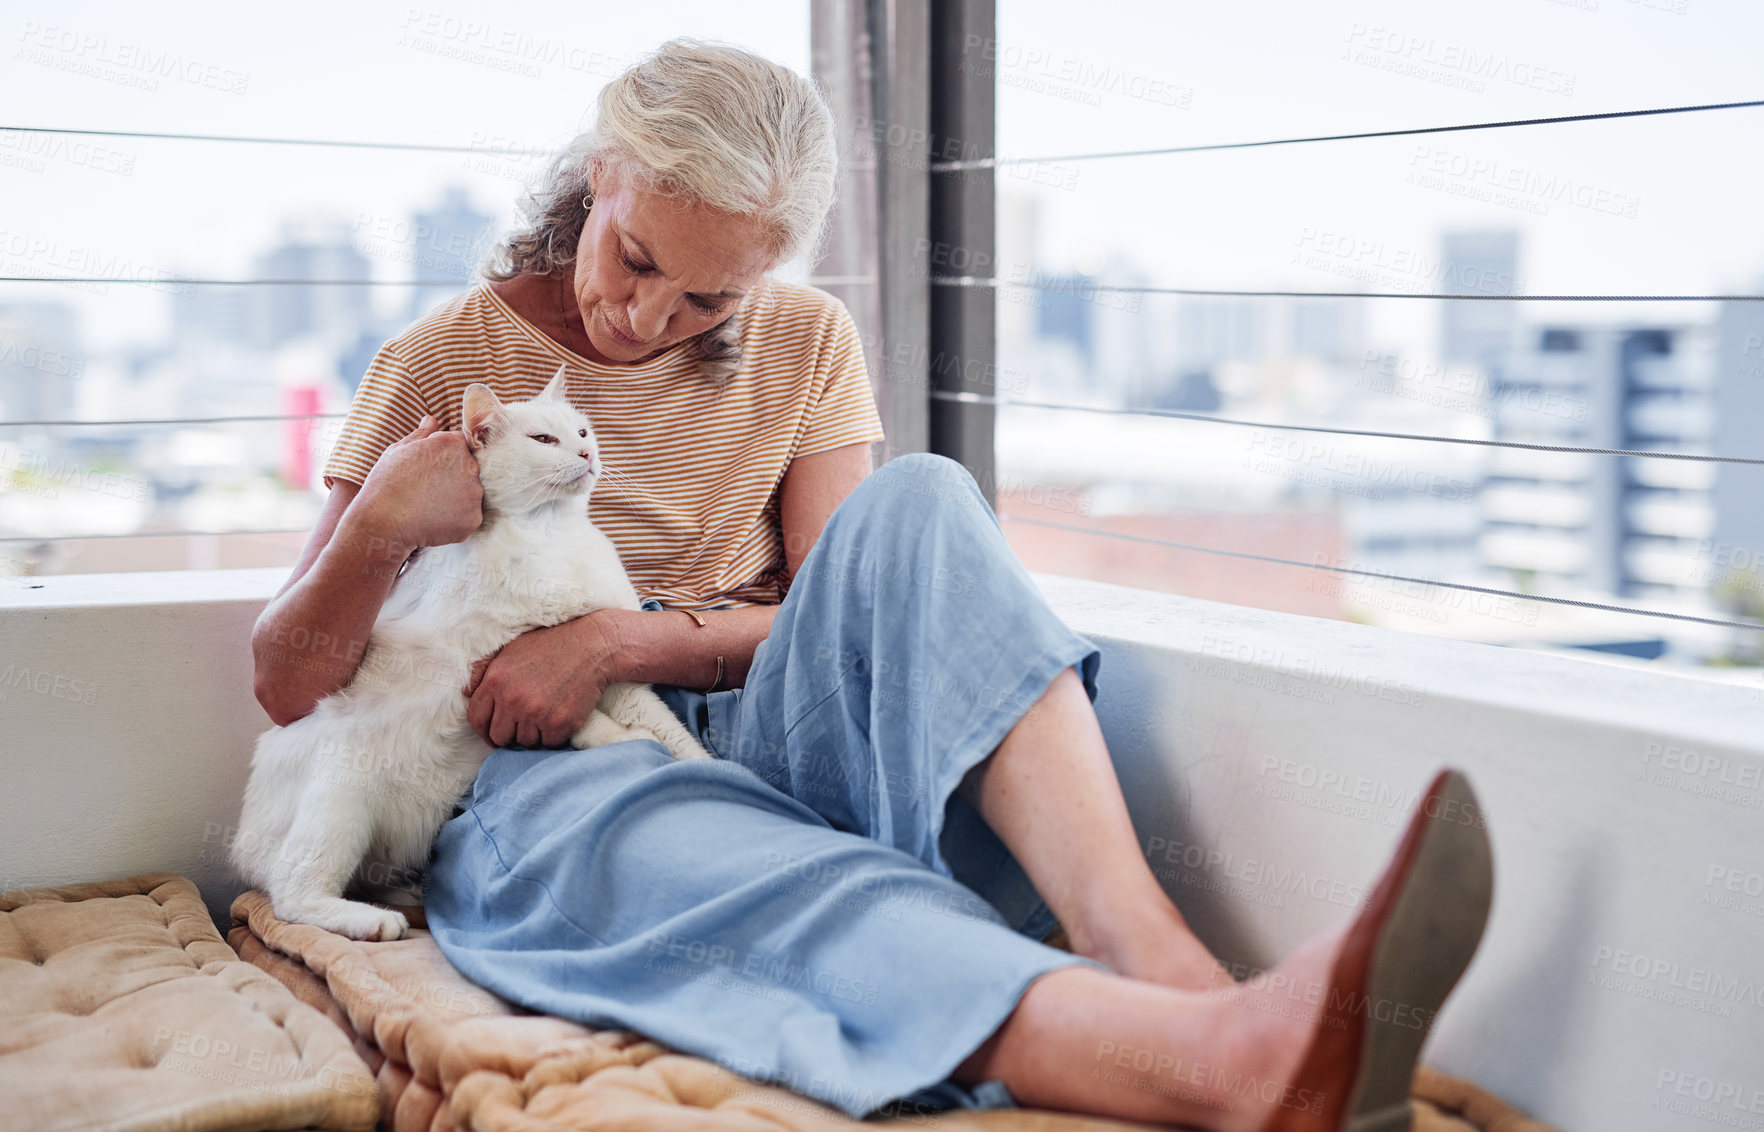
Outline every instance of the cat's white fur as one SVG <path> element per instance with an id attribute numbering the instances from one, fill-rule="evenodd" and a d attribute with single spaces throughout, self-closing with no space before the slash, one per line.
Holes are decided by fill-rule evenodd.
<path id="1" fill-rule="evenodd" d="M 463 396 L 463 429 L 479 466 L 485 520 L 462 542 L 423 549 L 400 575 L 377 618 L 358 669 L 347 686 L 321 699 L 309 715 L 259 737 L 231 858 L 245 879 L 269 893 L 278 918 L 313 924 L 358 939 L 399 939 L 409 924 L 402 914 L 342 896 L 352 879 L 368 884 L 364 860 L 396 876 L 426 861 L 435 834 L 491 750 L 467 724 L 465 687 L 473 664 L 528 630 L 558 624 L 603 607 L 636 610 L 641 605 L 612 544 L 587 518 L 588 499 L 601 467 L 590 422 L 565 400 L 565 371 L 561 368 L 541 394 L 526 403 L 502 404 L 485 384 L 469 385 Z M 571 742 L 578 749 L 639 737 L 659 740 L 675 758 L 711 758 L 648 685 L 615 682 Z"/>

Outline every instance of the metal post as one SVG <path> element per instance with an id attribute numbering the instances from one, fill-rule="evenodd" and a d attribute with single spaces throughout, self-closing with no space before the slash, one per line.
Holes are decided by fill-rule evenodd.
<path id="1" fill-rule="evenodd" d="M 864 336 L 888 440 L 887 455 L 930 449 L 965 464 L 991 502 L 996 492 L 993 407 L 931 399 L 933 391 L 995 392 L 995 318 L 992 289 L 932 286 L 936 274 L 992 275 L 995 261 L 994 178 L 990 170 L 932 174 L 933 162 L 994 154 L 994 81 L 988 45 L 995 32 L 995 0 L 810 0 L 814 69 L 829 90 L 851 145 L 832 239 L 819 273 L 844 277 L 874 271 L 874 298 L 829 284 L 849 304 Z"/>
<path id="2" fill-rule="evenodd" d="M 900 408 L 895 384 L 886 380 L 887 355 L 879 283 L 877 156 L 872 138 L 874 63 L 869 27 L 870 0 L 811 0 L 811 69 L 830 101 L 839 131 L 839 174 L 836 205 L 830 217 L 825 245 L 812 273 L 820 286 L 844 302 L 858 328 L 872 387 L 889 438 L 913 425 L 895 418 Z"/>
<path id="3" fill-rule="evenodd" d="M 926 450 L 930 438 L 925 360 L 930 354 L 927 250 L 928 168 L 925 151 L 929 130 L 929 74 L 930 0 L 870 0 L 869 12 L 873 67 L 872 104 L 877 113 L 872 125 L 872 147 L 876 154 L 879 282 L 883 320 L 884 381 L 889 384 L 889 455 Z"/>
<path id="4" fill-rule="evenodd" d="M 930 121 L 932 161 L 995 157 L 995 85 L 990 50 L 996 31 L 996 0 L 962 0 L 934 5 L 930 41 Z M 932 390 L 994 395 L 996 351 L 995 290 L 988 287 L 931 286 L 930 293 L 930 378 Z M 992 276 L 996 270 L 994 173 L 991 169 L 931 173 L 929 221 L 930 275 Z M 995 409 L 994 405 L 931 400 L 929 407 L 929 449 L 962 463 L 977 480 L 989 503 L 996 505 Z"/>
<path id="5" fill-rule="evenodd" d="M 928 441 L 928 298 L 925 261 L 928 197 L 927 140 L 929 0 L 811 0 L 811 52 L 815 74 L 826 88 L 841 126 L 841 184 L 826 253 L 816 267 L 816 275 L 853 280 L 824 286 L 845 301 L 860 330 L 887 439 L 881 458 L 926 449 Z"/>

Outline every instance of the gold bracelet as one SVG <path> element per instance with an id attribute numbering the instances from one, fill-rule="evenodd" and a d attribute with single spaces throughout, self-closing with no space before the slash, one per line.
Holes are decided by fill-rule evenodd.
<path id="1" fill-rule="evenodd" d="M 720 654 L 717 658 L 717 671 L 716 676 L 711 686 L 703 690 L 702 694 L 708 695 L 717 690 L 724 680 L 725 672 L 725 657 Z M 686 614 L 694 620 L 699 627 L 704 628 L 706 623 L 700 614 L 690 609 L 684 608 L 677 610 Z"/>

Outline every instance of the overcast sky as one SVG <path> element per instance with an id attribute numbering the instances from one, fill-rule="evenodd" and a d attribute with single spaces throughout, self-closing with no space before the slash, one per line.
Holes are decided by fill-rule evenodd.
<path id="1" fill-rule="evenodd" d="M 1516 226 L 1523 232 L 1522 289 L 1537 292 L 1699 292 L 1753 287 L 1764 264 L 1764 110 L 1059 165 L 1000 180 L 1002 190 L 1045 200 L 1047 268 L 1094 267 L 1123 249 L 1147 278 L 1177 286 L 1356 288 L 1355 272 L 1395 289 L 1423 289 L 1416 271 L 1446 226 Z M 999 152 L 1022 157 L 1760 98 L 1756 46 L 1764 40 L 1764 6 L 1745 0 L 1486 0 L 1455 3 L 1305 0 L 1200 4 L 1174 0 L 999 0 Z M 808 65 L 807 4 L 796 0 L 630 4 L 312 2 L 275 8 L 185 2 L 172 7 L 59 0 L 8 5 L 0 93 L 8 124 L 471 144 L 557 145 L 582 126 L 597 88 L 630 57 L 677 33 L 732 40 L 801 70 Z M 240 276 L 289 214 L 336 216 L 383 250 L 375 271 L 402 277 L 398 224 L 452 180 L 466 185 L 479 206 L 506 216 L 529 164 L 490 157 L 117 139 L 79 146 L 68 140 L 0 132 L 0 274 L 172 271 Z M 91 346 L 134 337 L 157 325 L 166 298 L 113 286 L 100 296 L 5 283 L 3 296 L 76 298 Z M 1399 341 L 1419 335 L 1431 303 L 1382 303 L 1374 331 Z M 537 43 L 559 47 L 552 61 L 531 65 L 518 52 Z M 1505 202 L 1471 199 L 1505 189 Z M 178 74 L 153 69 L 169 56 Z"/>

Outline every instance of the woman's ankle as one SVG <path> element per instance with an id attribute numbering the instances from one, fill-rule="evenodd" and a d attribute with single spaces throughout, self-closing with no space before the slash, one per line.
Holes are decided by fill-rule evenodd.
<path id="1" fill-rule="evenodd" d="M 1090 921 L 1067 928 L 1074 952 L 1103 963 L 1123 976 L 1180 989 L 1209 989 L 1232 982 L 1229 973 L 1169 903 L 1144 900 L 1117 905 L 1110 914 L 1093 916 Z"/>

